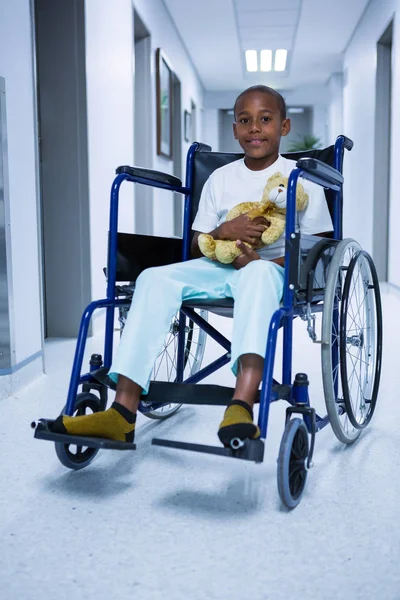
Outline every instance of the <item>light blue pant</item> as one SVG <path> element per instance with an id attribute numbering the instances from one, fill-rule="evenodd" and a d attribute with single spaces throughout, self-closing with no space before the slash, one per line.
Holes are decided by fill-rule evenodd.
<path id="1" fill-rule="evenodd" d="M 283 268 L 269 261 L 257 260 L 237 271 L 230 265 L 224 265 L 205 258 L 200 258 L 180 263 L 148 269 L 141 273 L 137 281 L 132 303 L 118 349 L 109 373 L 116 382 L 120 373 L 143 387 L 144 393 L 148 392 L 150 375 L 155 361 L 167 336 L 172 318 L 179 309 L 183 300 L 234 298 L 234 316 L 231 355 L 231 369 L 236 375 L 238 358 L 243 354 L 254 353 L 264 358 L 269 325 L 272 315 L 279 307 L 283 289 Z"/>

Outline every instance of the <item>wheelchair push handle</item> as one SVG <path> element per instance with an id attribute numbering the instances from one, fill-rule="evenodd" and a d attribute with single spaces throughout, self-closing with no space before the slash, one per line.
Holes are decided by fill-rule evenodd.
<path id="1" fill-rule="evenodd" d="M 351 151 L 354 145 L 354 142 L 349 138 L 343 135 L 339 135 L 341 136 L 338 136 L 338 140 L 342 139 L 343 141 L 343 146 L 346 150 Z"/>
<path id="2" fill-rule="evenodd" d="M 198 152 L 211 152 L 212 150 L 211 146 L 210 146 L 207 144 L 200 142 L 195 142 L 192 144 L 195 148 L 195 151 Z"/>

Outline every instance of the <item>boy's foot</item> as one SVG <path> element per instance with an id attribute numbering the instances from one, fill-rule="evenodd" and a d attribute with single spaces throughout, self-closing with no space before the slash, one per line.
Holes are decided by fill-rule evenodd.
<path id="1" fill-rule="evenodd" d="M 104 438 L 124 442 L 133 443 L 135 430 L 136 415 L 120 404 L 115 401 L 108 410 L 95 413 L 88 415 L 72 417 L 68 416 L 60 415 L 50 426 L 51 431 L 56 433 Z"/>
<path id="2" fill-rule="evenodd" d="M 238 438 L 242 440 L 247 439 L 256 439 L 260 437 L 260 431 L 257 425 L 253 424 L 253 412 L 250 406 L 246 403 L 240 400 L 233 400 L 227 408 L 225 412 L 223 420 L 219 426 L 218 437 L 224 446 L 230 446 L 231 439 Z"/>

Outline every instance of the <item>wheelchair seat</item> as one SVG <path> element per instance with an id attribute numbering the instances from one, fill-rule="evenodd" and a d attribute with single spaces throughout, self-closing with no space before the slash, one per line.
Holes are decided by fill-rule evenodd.
<path id="1" fill-rule="evenodd" d="M 233 298 L 226 297 L 228 298 L 224 298 L 216 300 L 190 300 L 182 302 L 182 307 L 187 308 L 198 309 L 202 309 L 207 310 L 217 315 L 225 317 L 233 317 L 233 312 L 234 302 Z"/>

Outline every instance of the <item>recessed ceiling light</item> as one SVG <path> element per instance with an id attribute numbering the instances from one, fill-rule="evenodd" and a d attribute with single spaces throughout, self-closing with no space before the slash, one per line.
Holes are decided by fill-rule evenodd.
<path id="1" fill-rule="evenodd" d="M 266 50 L 261 50 L 260 55 L 260 70 L 265 72 L 270 71 L 271 71 L 272 67 L 272 50 L 270 50 L 264 49 Z"/>
<path id="2" fill-rule="evenodd" d="M 304 112 L 304 108 L 302 107 L 289 107 L 288 109 L 288 113 L 295 114 L 305 113 Z"/>
<path id="3" fill-rule="evenodd" d="M 246 50 L 245 53 L 246 61 L 246 65 L 247 71 L 252 72 L 256 72 L 258 69 L 257 51 L 255 50 Z"/>
<path id="4" fill-rule="evenodd" d="M 275 53 L 275 59 L 274 70 L 277 71 L 284 71 L 286 67 L 287 51 L 286 49 L 277 49 Z"/>

